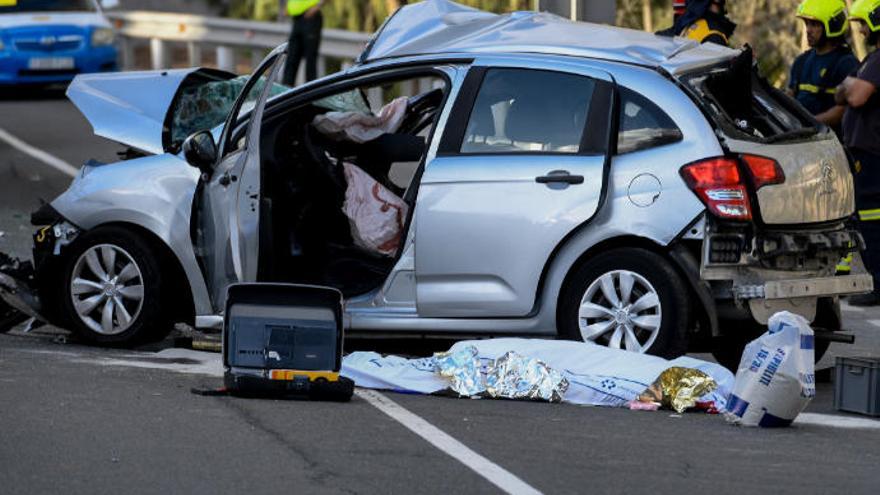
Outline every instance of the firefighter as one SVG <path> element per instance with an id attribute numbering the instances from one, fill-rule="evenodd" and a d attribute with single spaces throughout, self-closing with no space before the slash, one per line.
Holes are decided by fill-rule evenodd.
<path id="1" fill-rule="evenodd" d="M 668 28 L 658 31 L 654 34 L 665 36 L 674 36 L 681 31 L 675 31 L 676 24 L 681 17 L 685 13 L 687 4 L 686 0 L 673 0 L 672 4 L 673 14 L 673 25 Z"/>
<path id="2" fill-rule="evenodd" d="M 710 42 L 722 45 L 729 45 L 729 39 L 737 25 L 726 17 L 726 0 L 687 0 L 685 12 L 674 21 L 673 28 L 656 33 L 666 35 L 676 35 L 696 40 L 702 43 Z"/>
<path id="3" fill-rule="evenodd" d="M 848 298 L 851 305 L 860 306 L 877 305 L 880 301 L 880 96 L 876 93 L 880 84 L 880 36 L 880 0 L 857 0 L 851 5 L 850 20 L 857 24 L 872 51 L 862 62 L 856 71 L 841 83 L 835 95 L 837 104 L 846 105 L 842 123 L 844 143 L 854 158 L 856 197 L 860 229 L 867 245 L 862 257 L 866 268 L 873 276 L 875 289 L 873 293 Z"/>
<path id="4" fill-rule="evenodd" d="M 859 62 L 846 42 L 847 21 L 846 6 L 843 0 L 804 0 L 799 7 L 796 15 L 804 21 L 808 42 L 810 49 L 796 58 L 791 69 L 788 91 L 794 97 L 821 122 L 832 128 L 840 138 L 840 126 L 846 106 L 835 103 L 835 93 L 838 85 L 857 68 Z"/>

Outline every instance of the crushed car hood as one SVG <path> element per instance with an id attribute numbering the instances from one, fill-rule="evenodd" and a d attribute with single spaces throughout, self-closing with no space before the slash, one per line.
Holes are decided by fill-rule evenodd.
<path id="1" fill-rule="evenodd" d="M 231 106 L 244 82 L 232 74 L 211 69 L 188 69 L 78 75 L 68 88 L 67 95 L 92 125 L 95 134 L 152 154 L 159 154 L 170 151 L 176 152 L 182 137 L 195 130 L 209 130 L 222 121 L 226 114 L 225 109 Z M 199 99 L 213 104 L 200 106 L 202 115 L 192 110 Z M 206 94 L 200 90 L 212 85 L 214 90 Z M 219 82 L 223 87 L 217 88 Z"/>
<path id="2" fill-rule="evenodd" d="M 505 52 L 540 53 L 579 56 L 664 68 L 672 73 L 736 56 L 740 51 L 709 43 L 702 45 L 693 40 L 653 35 L 640 31 L 592 23 L 576 22 L 548 13 L 526 11 L 500 15 L 485 12 L 446 0 L 428 0 L 400 8 L 376 34 L 358 60 L 362 63 L 388 58 L 423 54 L 450 53 L 482 53 Z"/>

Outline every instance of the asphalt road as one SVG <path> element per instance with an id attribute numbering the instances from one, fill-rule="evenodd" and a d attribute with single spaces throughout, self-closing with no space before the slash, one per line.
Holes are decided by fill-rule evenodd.
<path id="1" fill-rule="evenodd" d="M 66 343 L 64 330 L 44 327 L 25 334 L 21 328 L 0 337 L 0 493 L 282 493 L 496 493 L 500 489 L 486 480 L 486 469 L 471 470 L 476 458 L 449 456 L 359 394 L 348 404 L 194 396 L 189 389 L 220 386 L 219 378 L 185 358 L 169 358 L 154 353 L 172 342 L 134 351 L 99 349 Z M 381 394 L 481 456 L 527 487 L 546 493 L 742 493 L 876 493 L 880 480 L 880 422 L 864 423 L 858 428 L 845 427 L 847 418 L 866 419 L 832 410 L 833 384 L 822 381 L 802 423 L 782 431 L 729 427 L 721 416 L 648 412 L 507 401 L 465 400 L 385 393 Z M 90 158 L 110 161 L 119 147 L 92 136 L 88 125 L 65 99 L 20 94 L 0 101 L 0 129 L 75 166 Z M 27 256 L 31 231 L 26 218 L 41 197 L 48 200 L 65 188 L 70 178 L 0 139 L 0 250 Z M 856 346 L 835 344 L 819 368 L 830 366 L 835 355 L 880 355 L 880 308 L 861 310 L 845 308 L 845 325 L 858 337 Z M 414 344 L 413 353 L 426 353 L 447 343 Z M 359 348 L 390 349 L 381 342 L 351 342 Z M 216 363 L 219 355 L 198 355 Z"/>

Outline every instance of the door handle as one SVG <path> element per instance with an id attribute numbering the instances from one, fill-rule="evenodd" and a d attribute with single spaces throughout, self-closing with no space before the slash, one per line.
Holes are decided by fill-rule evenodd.
<path id="1" fill-rule="evenodd" d="M 574 184 L 573 185 L 584 183 L 584 176 L 580 175 L 571 175 L 567 170 L 554 170 L 543 176 L 539 176 L 535 178 L 535 182 L 543 184 L 558 183 Z"/>

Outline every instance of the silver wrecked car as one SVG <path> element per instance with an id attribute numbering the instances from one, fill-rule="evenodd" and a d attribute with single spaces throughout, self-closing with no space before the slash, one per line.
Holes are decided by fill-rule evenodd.
<path id="1" fill-rule="evenodd" d="M 120 346 L 164 336 L 175 321 L 206 327 L 221 325 L 226 288 L 234 282 L 277 281 L 334 286 L 346 294 L 345 325 L 349 333 L 440 335 L 527 335 L 588 340 L 613 347 L 671 357 L 710 343 L 719 358 L 730 364 L 773 312 L 787 310 L 806 316 L 818 330 L 817 357 L 840 328 L 838 296 L 871 290 L 868 274 L 834 275 L 837 261 L 864 244 L 849 222 L 855 205 L 848 159 L 834 134 L 756 73 L 750 52 L 605 26 L 571 22 L 555 16 L 527 11 L 497 16 L 440 0 L 404 6 L 378 32 L 353 67 L 292 90 L 278 84 L 287 51 L 283 46 L 272 52 L 249 79 L 204 69 L 78 76 L 67 93 L 101 136 L 129 145 L 130 159 L 111 164 L 87 163 L 67 191 L 33 215 L 36 226 L 33 274 L 28 263 L 8 263 L 0 279 L 5 299 L 14 306 L 71 329 L 90 342 Z M 392 257 L 367 251 L 353 241 L 351 220 L 342 211 L 347 185 L 340 164 L 353 162 L 408 205 L 400 241 Z M 314 118 L 333 112 L 357 112 L 370 116 L 400 94 L 412 94 L 396 130 L 360 143 L 318 133 Z"/>

